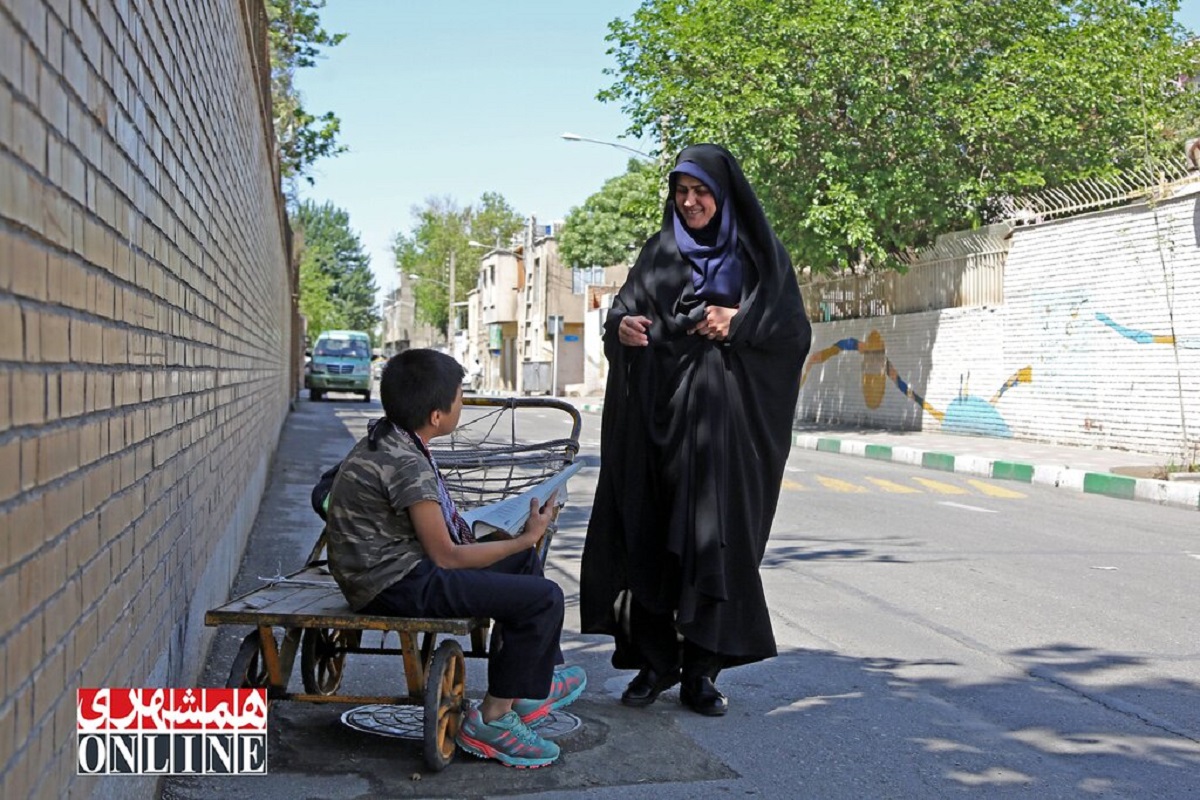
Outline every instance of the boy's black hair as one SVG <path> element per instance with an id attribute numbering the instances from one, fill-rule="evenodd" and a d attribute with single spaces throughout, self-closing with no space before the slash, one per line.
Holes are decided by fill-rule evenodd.
<path id="1" fill-rule="evenodd" d="M 463 367 L 451 356 L 431 349 L 410 349 L 391 357 L 383 369 L 380 381 L 381 401 L 388 420 L 403 429 L 413 431 L 427 423 L 434 410 L 449 412 L 453 405 L 465 374 Z"/>

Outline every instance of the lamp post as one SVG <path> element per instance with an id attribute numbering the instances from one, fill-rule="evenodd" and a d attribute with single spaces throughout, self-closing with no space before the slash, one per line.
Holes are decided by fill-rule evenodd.
<path id="1" fill-rule="evenodd" d="M 585 142 L 593 143 L 612 147 L 625 150 L 649 161 L 656 161 L 655 157 L 640 150 L 618 143 L 584 137 L 574 133 L 568 132 L 561 133 L 561 138 L 568 141 Z"/>
<path id="2" fill-rule="evenodd" d="M 514 372 L 512 376 L 512 382 L 518 394 L 522 393 L 524 389 L 524 374 L 522 370 L 522 364 L 524 355 L 524 338 L 520 321 L 524 313 L 524 304 L 519 303 L 517 307 L 518 319 L 518 335 L 512 341 L 513 350 L 512 354 L 515 361 Z M 493 253 L 501 253 L 511 257 L 523 264 L 527 264 L 526 257 L 531 246 L 530 242 L 527 238 L 524 252 L 519 253 L 514 250 L 500 246 L 499 239 L 495 245 L 486 244 L 475 240 L 468 240 L 468 246 L 481 249 L 487 251 L 484 258 Z M 501 344 L 500 366 L 501 380 L 506 371 L 504 365 L 508 363 L 505 353 L 509 351 Z M 493 379 L 492 367 L 493 357 L 489 355 L 488 359 L 489 369 L 489 381 Z M 515 292 L 519 287 L 513 286 Z"/>
<path id="3" fill-rule="evenodd" d="M 415 281 L 429 281 L 447 289 L 448 293 L 447 349 L 452 357 L 454 356 L 455 312 L 456 256 L 455 250 L 451 250 L 449 258 L 449 282 L 445 283 L 437 279 L 410 272 L 408 277 Z"/>

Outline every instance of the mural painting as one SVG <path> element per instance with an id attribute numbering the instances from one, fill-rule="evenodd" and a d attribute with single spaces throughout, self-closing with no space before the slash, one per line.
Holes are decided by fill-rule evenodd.
<path id="1" fill-rule="evenodd" d="M 1010 388 L 1033 382 L 1033 373 L 1031 365 L 1020 369 L 1007 379 L 990 399 L 970 395 L 965 378 L 960 385 L 959 396 L 952 401 L 945 411 L 935 408 L 904 379 L 886 356 L 886 344 L 878 330 L 872 330 L 863 341 L 848 336 L 811 355 L 802 375 L 801 386 L 805 382 L 813 367 L 847 352 L 859 352 L 862 356 L 862 374 L 861 383 L 864 401 L 869 409 L 878 409 L 882 403 L 889 381 L 906 397 L 936 419 L 947 432 L 1008 438 L 1012 437 L 1011 429 L 995 406 Z"/>

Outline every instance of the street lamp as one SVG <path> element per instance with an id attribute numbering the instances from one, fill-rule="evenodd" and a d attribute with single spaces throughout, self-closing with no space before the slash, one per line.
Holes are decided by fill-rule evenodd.
<path id="1" fill-rule="evenodd" d="M 564 132 L 561 136 L 562 139 L 569 141 L 588 142 L 612 147 L 625 150 L 649 161 L 657 160 L 651 155 L 639 150 L 620 143 L 599 140 L 581 136 L 577 134 L 569 132 Z"/>
<path id="2" fill-rule="evenodd" d="M 455 300 L 456 266 L 456 251 L 451 250 L 449 258 L 449 280 L 448 284 L 437 279 L 412 273 L 409 274 L 409 278 L 415 281 L 427 280 L 437 284 L 447 289 L 448 293 L 447 349 L 452 357 L 454 356 Z"/>
<path id="3" fill-rule="evenodd" d="M 467 244 L 471 247 L 480 248 L 485 250 L 501 252 L 520 258 L 520 255 L 513 251 L 499 246 L 499 244 L 494 245 L 490 245 L 474 240 L 469 240 Z"/>

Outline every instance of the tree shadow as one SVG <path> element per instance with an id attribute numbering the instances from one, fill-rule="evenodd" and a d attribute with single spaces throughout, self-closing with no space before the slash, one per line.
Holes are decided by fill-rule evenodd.
<path id="1" fill-rule="evenodd" d="M 865 797 L 1081 797 L 1098 796 L 1181 797 L 1197 790 L 1200 765 L 1200 723 L 1196 701 L 1199 684 L 1186 680 L 1140 677 L 1149 660 L 1139 655 L 1059 642 L 995 654 L 1006 666 L 980 677 L 979 665 L 938 658 L 852 657 L 833 650 L 789 649 L 770 661 L 724 672 L 720 681 L 737 706 L 760 721 L 755 725 L 756 757 L 736 754 L 726 762 L 744 775 L 751 761 L 793 759 L 802 752 L 805 764 L 825 766 L 798 776 L 800 796 L 850 795 Z"/>

